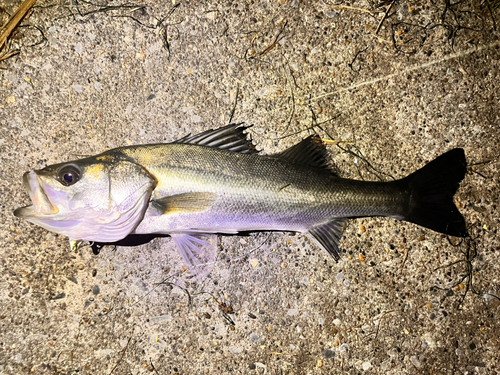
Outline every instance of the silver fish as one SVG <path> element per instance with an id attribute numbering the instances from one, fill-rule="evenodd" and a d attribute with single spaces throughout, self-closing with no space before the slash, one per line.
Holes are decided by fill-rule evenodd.
<path id="1" fill-rule="evenodd" d="M 340 259 L 338 246 L 346 219 L 373 216 L 386 216 L 415 223 L 438 232 L 460 237 L 467 236 L 465 221 L 452 199 L 467 171 L 464 150 L 457 148 L 449 151 L 405 178 L 390 182 L 367 182 L 341 178 L 331 170 L 324 144 L 318 136 L 311 136 L 281 153 L 270 155 L 259 155 L 239 123 L 182 138 L 172 143 L 133 146 L 116 148 L 95 156 L 54 165 L 24 174 L 24 184 L 34 205 L 16 209 L 14 215 L 75 240 L 113 243 L 133 235 L 171 235 L 180 253 L 193 272 L 206 261 L 215 258 L 214 233 L 230 234 L 258 231 L 290 231 L 304 233 L 336 260 Z"/>

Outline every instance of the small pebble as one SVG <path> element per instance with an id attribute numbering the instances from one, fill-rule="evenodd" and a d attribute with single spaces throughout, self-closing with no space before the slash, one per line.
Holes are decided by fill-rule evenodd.
<path id="1" fill-rule="evenodd" d="M 79 43 L 74 47 L 75 51 L 79 54 L 82 54 L 83 50 L 82 44 L 80 43 Z"/>
<path id="2" fill-rule="evenodd" d="M 325 12 L 325 14 L 327 17 L 328 18 L 333 18 L 339 15 L 335 12 L 331 10 L 329 10 Z M 292 2 L 292 7 L 293 5 L 293 0 Z"/>
<path id="3" fill-rule="evenodd" d="M 250 313 L 248 313 L 248 316 L 252 319 L 256 319 L 256 316 L 254 314 Z"/>
<path id="4" fill-rule="evenodd" d="M 97 296 L 100 292 L 100 289 L 98 285 L 94 285 L 92 289 L 92 293 Z"/>
<path id="5" fill-rule="evenodd" d="M 60 293 L 53 298 L 55 300 L 61 299 L 66 297 L 64 296 L 66 296 L 64 292 Z"/>
<path id="6" fill-rule="evenodd" d="M 416 356 L 412 356 L 411 355 L 410 360 L 415 367 L 417 368 L 421 368 L 421 363 Z"/>
<path id="7" fill-rule="evenodd" d="M 97 274 L 97 271 L 98 270 L 94 269 L 92 271 L 92 275 L 94 278 Z"/>
<path id="8" fill-rule="evenodd" d="M 170 315 L 161 315 L 159 316 L 158 316 L 150 318 L 150 322 L 153 323 L 158 323 L 166 321 L 170 321 L 172 320 L 172 316 Z"/>
<path id="9" fill-rule="evenodd" d="M 298 309 L 289 309 L 287 313 L 289 316 L 293 316 L 297 314 L 298 313 Z"/>
<path id="10" fill-rule="evenodd" d="M 372 366 L 370 362 L 364 362 L 362 365 L 363 370 L 365 371 L 369 370 Z"/>
<path id="11" fill-rule="evenodd" d="M 260 342 L 260 338 L 256 333 L 252 332 L 249 337 L 251 342 L 256 344 Z"/>
<path id="12" fill-rule="evenodd" d="M 237 355 L 241 353 L 243 350 L 242 348 L 233 346 L 230 346 L 229 349 L 229 351 L 233 354 Z"/>
<path id="13" fill-rule="evenodd" d="M 325 350 L 324 350 L 323 354 L 326 359 L 329 359 L 334 357 L 335 356 L 335 352 L 331 350 L 327 349 Z"/>

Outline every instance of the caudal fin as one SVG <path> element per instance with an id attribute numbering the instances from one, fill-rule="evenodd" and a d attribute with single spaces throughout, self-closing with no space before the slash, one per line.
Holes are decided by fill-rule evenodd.
<path id="1" fill-rule="evenodd" d="M 455 148 L 440 156 L 419 170 L 399 181 L 410 191 L 410 197 L 407 212 L 404 216 L 404 220 L 414 223 L 441 233 L 458 237 L 464 237 L 468 236 L 464 218 L 453 202 L 453 197 L 466 173 L 467 164 L 463 149 Z"/>

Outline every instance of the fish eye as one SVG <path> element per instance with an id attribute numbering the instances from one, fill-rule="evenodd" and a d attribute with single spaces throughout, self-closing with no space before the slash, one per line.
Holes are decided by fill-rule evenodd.
<path id="1" fill-rule="evenodd" d="M 69 186 L 75 184 L 80 178 L 80 171 L 76 166 L 70 165 L 62 168 L 59 172 L 58 179 L 60 183 L 66 186 Z"/>

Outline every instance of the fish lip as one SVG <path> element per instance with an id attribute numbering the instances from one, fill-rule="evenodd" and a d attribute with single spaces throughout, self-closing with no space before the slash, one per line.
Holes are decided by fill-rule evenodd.
<path id="1" fill-rule="evenodd" d="M 58 213 L 58 208 L 51 203 L 43 189 L 41 182 L 37 173 L 33 171 L 23 173 L 23 184 L 28 193 L 33 204 L 19 208 L 14 211 L 14 216 L 25 219 L 48 215 L 52 215 Z"/>
<path id="2" fill-rule="evenodd" d="M 18 217 L 19 218 L 28 218 L 34 216 L 36 212 L 35 208 L 33 204 L 29 205 L 17 208 L 14 212 L 14 216 Z M 25 172 L 23 175 L 23 185 L 29 195 L 33 203 L 33 194 L 34 196 L 33 190 L 30 183 L 30 173 L 33 173 L 31 172 Z"/>
<path id="3" fill-rule="evenodd" d="M 36 172 L 25 172 L 23 175 L 23 184 L 25 188 L 30 196 L 30 198 L 33 193 L 33 189 L 30 182 L 30 177 Z"/>
<path id="4" fill-rule="evenodd" d="M 36 214 L 36 210 L 35 210 L 33 205 L 29 205 L 27 206 L 21 207 L 14 210 L 14 215 L 15 217 L 27 219 L 27 218 L 34 217 Z"/>

